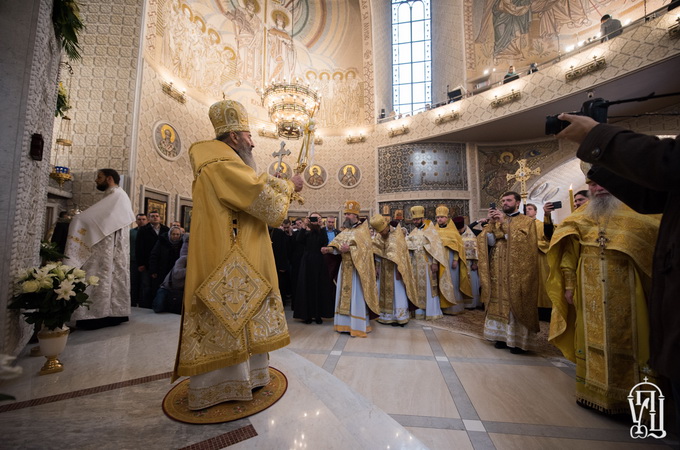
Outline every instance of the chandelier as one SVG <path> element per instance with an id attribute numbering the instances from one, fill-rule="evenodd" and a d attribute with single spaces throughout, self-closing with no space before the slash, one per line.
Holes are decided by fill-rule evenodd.
<path id="1" fill-rule="evenodd" d="M 319 94 L 308 85 L 303 85 L 297 77 L 289 83 L 284 80 L 280 82 L 273 81 L 271 85 L 266 85 L 262 95 L 263 105 L 267 108 L 270 120 L 276 124 L 278 135 L 286 139 L 298 139 L 302 137 L 305 127 L 313 116 L 319 105 Z"/>

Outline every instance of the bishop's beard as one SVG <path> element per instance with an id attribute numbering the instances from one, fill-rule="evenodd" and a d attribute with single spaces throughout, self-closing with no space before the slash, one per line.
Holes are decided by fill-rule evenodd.
<path id="1" fill-rule="evenodd" d="M 622 202 L 612 195 L 601 195 L 592 197 L 586 206 L 586 213 L 596 220 L 597 220 L 603 217 L 610 216 L 615 210 L 619 208 Z"/>
<path id="2" fill-rule="evenodd" d="M 245 164 L 249 166 L 254 170 L 257 172 L 257 164 L 253 156 L 252 151 L 252 150 L 248 151 L 240 151 L 242 152 L 237 151 L 237 152 Z"/>
<path id="3" fill-rule="evenodd" d="M 349 229 L 352 228 L 353 225 L 349 218 L 348 218 L 343 221 L 343 226 L 345 229 Z"/>

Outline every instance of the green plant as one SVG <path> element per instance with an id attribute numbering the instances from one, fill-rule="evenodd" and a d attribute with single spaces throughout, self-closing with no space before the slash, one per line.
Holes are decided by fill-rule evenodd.
<path id="1" fill-rule="evenodd" d="M 85 27 L 80 17 L 79 6 L 75 0 L 54 0 L 53 6 L 52 19 L 56 37 L 70 60 L 80 60 L 81 56 L 80 52 L 81 48 L 78 42 L 78 35 Z"/>
<path id="2" fill-rule="evenodd" d="M 68 93 L 62 82 L 59 82 L 58 89 L 58 93 L 56 106 L 55 113 L 55 117 L 60 116 L 64 116 L 66 111 L 72 108 L 69 103 Z"/>
<path id="3" fill-rule="evenodd" d="M 56 242 L 41 241 L 39 254 L 44 263 L 52 261 L 53 262 L 65 259 L 67 257 L 58 250 Z"/>
<path id="4" fill-rule="evenodd" d="M 9 309 L 21 310 L 27 323 L 36 325 L 36 329 L 41 329 L 43 326 L 51 330 L 63 327 L 66 322 L 70 321 L 74 311 L 83 305 L 89 307 L 88 295 L 84 292 L 89 285 L 97 285 L 99 280 L 96 276 L 87 277 L 84 271 L 58 262 L 56 263 L 49 263 L 44 266 L 27 269 L 19 278 L 16 285 L 16 293 L 8 305 Z"/>

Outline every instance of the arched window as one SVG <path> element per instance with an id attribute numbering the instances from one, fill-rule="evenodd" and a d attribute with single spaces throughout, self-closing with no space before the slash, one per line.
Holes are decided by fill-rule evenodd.
<path id="1" fill-rule="evenodd" d="M 394 109 L 397 114 L 409 113 L 420 109 L 424 109 L 426 105 L 431 103 L 431 35 L 430 0 L 392 0 L 392 39 L 393 101 Z"/>

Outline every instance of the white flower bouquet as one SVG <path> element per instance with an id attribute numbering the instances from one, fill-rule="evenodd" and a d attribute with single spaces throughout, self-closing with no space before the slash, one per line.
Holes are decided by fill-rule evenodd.
<path id="1" fill-rule="evenodd" d="M 36 325 L 38 329 L 44 327 L 50 330 L 61 328 L 65 323 L 70 321 L 74 311 L 81 306 L 89 306 L 88 295 L 84 292 L 89 285 L 98 285 L 99 279 L 95 276 L 88 277 L 84 271 L 58 262 L 53 262 L 41 267 L 27 269 L 18 277 L 15 294 L 7 308 L 21 310 L 27 323 Z"/>

